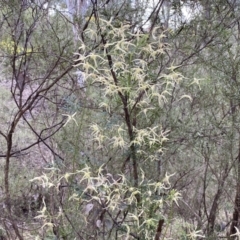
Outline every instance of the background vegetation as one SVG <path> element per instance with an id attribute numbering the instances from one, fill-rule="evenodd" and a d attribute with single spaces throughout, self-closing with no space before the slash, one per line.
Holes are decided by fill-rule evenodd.
<path id="1" fill-rule="evenodd" d="M 118 1 L 113 0 L 95 1 L 50 1 L 38 0 L 10 1 L 0 0 L 0 55 L 1 59 L 0 92 L 0 158 L 0 239 L 155 239 L 239 239 L 240 211 L 240 184 L 239 73 L 239 12 L 240 2 L 236 0 L 168 1 L 164 0 Z"/>

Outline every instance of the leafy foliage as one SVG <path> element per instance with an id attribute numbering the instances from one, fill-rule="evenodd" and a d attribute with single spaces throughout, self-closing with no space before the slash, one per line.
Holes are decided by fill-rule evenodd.
<path id="1" fill-rule="evenodd" d="M 98 162 L 81 164 L 75 167 L 75 171 L 62 173 L 62 169 L 56 168 L 49 169 L 49 174 L 33 179 L 42 182 L 43 186 L 68 196 L 62 199 L 62 204 L 54 219 L 63 218 L 63 224 L 55 223 L 74 238 L 78 235 L 84 238 L 91 238 L 105 237 L 109 239 L 136 238 L 152 239 L 156 233 L 159 220 L 164 219 L 169 221 L 168 217 L 174 204 L 176 204 L 180 196 L 179 192 L 171 188 L 168 174 L 164 178 L 160 170 L 156 171 L 156 167 L 159 163 L 159 156 L 164 151 L 163 146 L 167 139 L 167 132 L 162 129 L 157 113 L 168 100 L 172 88 L 180 83 L 183 79 L 182 75 L 175 71 L 174 66 L 163 71 L 159 70 L 159 59 L 164 58 L 165 50 L 168 46 L 164 42 L 164 33 L 155 28 L 152 35 L 135 32 L 130 25 L 122 24 L 115 24 L 115 22 L 95 18 L 91 23 L 91 27 L 84 32 L 84 40 L 81 45 L 76 66 L 84 72 L 85 82 L 87 86 L 87 97 L 93 99 L 98 111 L 93 111 L 86 127 L 90 135 L 88 140 L 84 141 L 85 128 L 81 125 L 81 141 L 85 143 L 81 146 L 88 149 L 88 155 L 93 156 L 99 153 Z M 43 226 L 48 227 L 50 221 L 45 207 L 39 216 L 43 221 Z M 71 124 L 75 125 L 74 129 L 79 127 L 77 114 L 72 121 L 68 122 L 66 129 Z M 83 156 L 86 150 L 80 148 Z M 96 35 L 96 28 L 101 33 Z M 97 146 L 91 149 L 91 144 Z M 62 186 L 66 185 L 66 191 Z M 94 43 L 98 47 L 93 47 Z M 105 156 L 101 160 L 100 156 Z"/>
<path id="2" fill-rule="evenodd" d="M 7 80 L 1 83 L 0 93 L 1 97 L 1 147 L 2 167 L 0 195 L 0 238 L 17 239 L 178 239 L 218 239 L 223 236 L 234 240 L 239 234 L 240 165 L 239 150 L 239 46 L 239 1 L 114 1 L 94 1 L 57 1 L 1 1 L 0 26 L 1 79 Z M 23 88 L 19 89 L 19 76 L 23 76 Z"/>

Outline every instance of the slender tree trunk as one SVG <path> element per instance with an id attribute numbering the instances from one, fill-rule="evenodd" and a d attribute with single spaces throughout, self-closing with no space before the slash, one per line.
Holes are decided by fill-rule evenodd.
<path id="1" fill-rule="evenodd" d="M 208 219 L 208 227 L 207 225 L 208 236 L 211 236 L 214 232 L 214 228 L 216 219 L 216 215 L 220 200 L 219 202 L 219 200 L 223 192 L 224 186 L 225 181 L 228 175 L 229 170 L 228 169 L 228 165 L 227 163 L 223 174 L 223 175 L 220 180 L 219 184 L 218 185 L 218 189 L 216 194 L 215 195 L 210 212 Z"/>
<path id="2" fill-rule="evenodd" d="M 15 122 L 13 122 L 9 133 L 7 139 L 7 150 L 5 163 L 4 172 L 4 177 L 5 195 L 5 202 L 6 208 L 8 212 L 8 218 L 10 219 L 11 223 L 16 235 L 20 240 L 24 240 L 19 231 L 17 224 L 14 219 L 11 212 L 11 199 L 9 185 L 9 177 L 10 165 L 10 161 L 12 145 L 12 137 L 15 127 Z"/>

